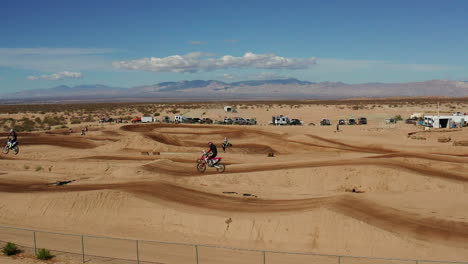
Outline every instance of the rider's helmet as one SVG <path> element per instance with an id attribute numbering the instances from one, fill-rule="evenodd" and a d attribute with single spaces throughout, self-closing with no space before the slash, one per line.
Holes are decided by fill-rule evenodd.
<path id="1" fill-rule="evenodd" d="M 14 131 L 13 127 L 11 130 L 10 128 L 10 133 Z"/>
<path id="2" fill-rule="evenodd" d="M 213 143 L 212 142 L 208 142 L 208 144 L 210 147 Z"/>

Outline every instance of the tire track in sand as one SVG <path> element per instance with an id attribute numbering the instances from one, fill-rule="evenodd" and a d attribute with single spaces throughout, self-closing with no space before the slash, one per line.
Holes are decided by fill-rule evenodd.
<path id="1" fill-rule="evenodd" d="M 245 173 L 291 169 L 313 168 L 322 167 L 347 166 L 377 166 L 398 169 L 402 169 L 416 174 L 463 182 L 468 182 L 468 175 L 456 172 L 439 169 L 417 164 L 411 164 L 396 160 L 369 158 L 360 158 L 356 159 L 320 161 L 304 161 L 284 162 L 261 164 L 249 163 L 251 164 L 239 164 L 228 166 L 223 174 Z M 218 174 L 214 171 L 207 171 L 202 174 L 196 171 L 195 163 L 193 166 L 177 164 L 161 161 L 162 162 L 151 163 L 143 165 L 143 168 L 148 171 L 163 173 L 174 176 L 197 177 L 207 175 Z"/>
<path id="2" fill-rule="evenodd" d="M 405 237 L 410 237 L 420 240 L 424 240 L 457 246 L 468 243 L 468 223 L 423 216 L 376 203 L 365 198 L 347 194 L 335 196 L 285 200 L 248 198 L 228 196 L 206 192 L 163 182 L 120 183 L 112 184 L 92 184 L 80 185 L 74 184 L 58 187 L 47 186 L 42 182 L 23 183 L 17 182 L 7 183 L 3 181 L 0 185 L 0 191 L 14 193 L 39 192 L 69 192 L 106 190 L 117 190 L 129 192 L 142 199 L 157 203 L 164 201 L 197 208 L 228 212 L 253 213 L 281 213 L 299 211 L 307 211 L 324 208 L 398 235 Z"/>

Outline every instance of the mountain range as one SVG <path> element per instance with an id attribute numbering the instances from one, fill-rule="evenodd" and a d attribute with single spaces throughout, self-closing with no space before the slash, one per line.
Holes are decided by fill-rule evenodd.
<path id="1" fill-rule="evenodd" d="M 461 97 L 468 96 L 468 82 L 443 80 L 433 80 L 420 82 L 398 83 L 376 83 L 348 84 L 340 82 L 320 82 L 316 83 L 294 79 L 280 79 L 276 80 L 253 80 L 228 83 L 214 80 L 199 80 L 172 82 L 164 82 L 152 85 L 147 85 L 128 88 L 111 87 L 99 84 L 91 85 L 82 85 L 71 87 L 62 85 L 47 89 L 28 90 L 19 92 L 0 95 L 0 101 L 5 102 L 51 101 L 96 100 L 113 101 L 152 99 L 192 100 L 247 99 L 340 99 L 360 97 L 367 97 L 371 98 L 384 97 L 438 96 L 455 97 Z"/>

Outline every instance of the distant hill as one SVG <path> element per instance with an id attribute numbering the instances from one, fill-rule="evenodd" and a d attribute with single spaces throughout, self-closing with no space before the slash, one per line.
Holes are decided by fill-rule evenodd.
<path id="1" fill-rule="evenodd" d="M 250 99 L 254 100 L 259 99 L 340 99 L 360 97 L 372 98 L 383 97 L 441 96 L 452 97 L 461 97 L 468 96 L 468 82 L 464 81 L 433 80 L 429 81 L 404 83 L 376 83 L 348 84 L 340 82 L 321 82 L 317 83 L 292 79 L 280 79 L 276 80 L 251 80 L 228 83 L 214 80 L 197 80 L 173 82 L 164 82 L 156 84 L 126 88 L 111 87 L 99 84 L 91 85 L 83 85 L 71 87 L 62 85 L 47 89 L 28 90 L 14 93 L 0 95 L 0 100 L 4 101 L 51 100 L 87 100 L 96 99 L 110 101 L 124 98 L 129 100 L 146 99 L 169 99 L 187 100 Z"/>

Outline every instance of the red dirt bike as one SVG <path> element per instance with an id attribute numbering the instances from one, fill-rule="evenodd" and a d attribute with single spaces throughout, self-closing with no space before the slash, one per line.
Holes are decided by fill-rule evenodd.
<path id="1" fill-rule="evenodd" d="M 203 154 L 201 158 L 197 160 L 197 170 L 202 173 L 205 172 L 207 166 L 208 167 L 215 167 L 217 171 L 221 173 L 225 171 L 225 165 L 221 163 L 222 158 L 221 157 L 217 157 L 211 160 L 213 161 L 211 162 L 210 163 L 208 159 L 209 155 L 210 154 L 205 151 L 203 151 Z"/>

